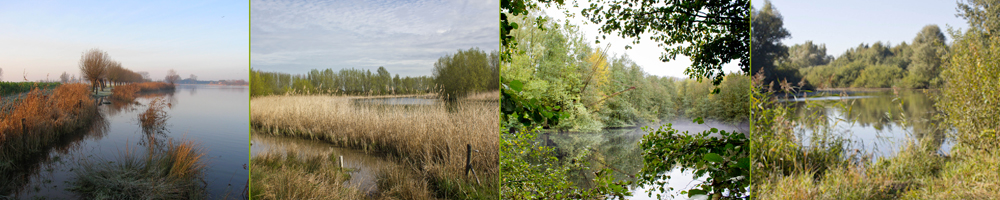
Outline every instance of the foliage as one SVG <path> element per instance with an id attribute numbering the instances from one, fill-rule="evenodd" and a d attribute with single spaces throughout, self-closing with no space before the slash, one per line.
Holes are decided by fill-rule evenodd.
<path id="1" fill-rule="evenodd" d="M 55 82 L 0 82 L 0 96 L 5 96 L 27 92 L 28 92 L 36 88 L 43 89 L 50 89 L 55 88 L 61 85 L 61 83 Z"/>
<path id="2" fill-rule="evenodd" d="M 253 69 L 250 73 L 251 97 L 273 95 L 296 94 L 320 94 L 343 95 L 378 95 L 401 94 L 420 94 L 432 92 L 433 86 L 433 78 L 425 76 L 399 78 L 398 74 L 393 79 L 388 71 L 380 67 L 377 74 L 372 74 L 370 70 L 354 69 L 342 69 L 336 72 L 331 69 L 320 70 L 314 69 L 305 74 L 298 75 L 276 72 L 265 72 Z"/>
<path id="3" fill-rule="evenodd" d="M 620 198 L 629 194 L 625 182 L 614 183 L 610 169 L 601 169 L 594 180 L 596 187 L 588 189 L 578 188 L 572 181 L 568 179 L 570 170 L 586 169 L 586 153 L 575 155 L 570 162 L 555 157 L 553 148 L 536 143 L 535 137 L 540 128 L 540 124 L 558 125 L 559 119 L 564 118 L 567 114 L 557 109 L 537 106 L 537 99 L 526 99 L 517 94 L 524 92 L 521 84 L 518 80 L 513 80 L 508 83 L 504 83 L 501 90 L 502 114 L 500 149 L 501 193 L 503 199 L 536 199 L 540 198 L 563 199 L 590 199 L 609 196 L 615 196 Z"/>
<path id="4" fill-rule="evenodd" d="M 903 75 L 903 71 L 899 67 L 887 65 L 869 65 L 860 71 L 860 75 L 855 79 L 851 86 L 853 87 L 874 88 L 887 88 L 894 85 L 894 80 L 898 81 Z"/>
<path id="5" fill-rule="evenodd" d="M 651 0 L 595 0 L 580 13 L 592 22 L 601 26 L 599 30 L 605 34 L 615 33 L 624 38 L 633 38 L 636 45 L 644 34 L 652 34 L 648 38 L 661 44 L 667 52 L 659 58 L 665 62 L 676 59 L 677 55 L 689 56 L 693 64 L 685 70 L 685 74 L 697 79 L 705 78 L 713 80 L 713 84 L 719 84 L 725 76 L 722 65 L 738 59 L 743 73 L 750 73 L 750 0 L 711 1 Z"/>
<path id="6" fill-rule="evenodd" d="M 654 131 L 643 129 L 651 132 L 643 137 L 639 145 L 643 149 L 644 165 L 640 173 L 641 177 L 639 183 L 659 185 L 659 188 L 653 188 L 648 191 L 650 195 L 657 189 L 661 191 L 674 189 L 663 185 L 672 177 L 662 172 L 669 171 L 678 166 L 682 166 L 681 171 L 692 170 L 696 177 L 708 176 L 706 182 L 699 184 L 693 189 L 681 192 L 691 197 L 698 195 L 714 195 L 718 196 L 727 195 L 726 199 L 747 198 L 750 181 L 750 172 L 751 162 L 748 151 L 748 140 L 745 134 L 741 133 L 721 131 L 715 128 L 699 133 L 691 134 L 685 131 L 681 133 L 671 128 L 671 124 L 667 124 Z M 696 118 L 695 122 L 702 124 L 701 118 Z"/>
<path id="7" fill-rule="evenodd" d="M 445 99 L 454 100 L 464 97 L 472 93 L 496 90 L 498 87 L 499 80 L 497 54 L 493 52 L 489 54 L 477 48 L 471 48 L 467 50 L 460 50 L 456 53 L 443 56 L 434 64 L 433 72 L 435 85 L 440 88 L 439 96 Z M 379 75 L 388 78 L 387 72 L 383 74 L 381 69 Z"/>
<path id="8" fill-rule="evenodd" d="M 769 1 L 765 1 L 764 8 L 758 10 L 753 8 L 752 17 L 753 43 L 752 52 L 752 65 L 754 68 L 751 72 L 752 76 L 762 72 L 765 78 L 764 82 L 769 84 L 778 80 L 779 76 L 774 75 L 775 62 L 788 55 L 788 47 L 784 46 L 780 41 L 790 36 L 790 34 L 783 26 L 783 18 L 777 10 Z"/>
<path id="9" fill-rule="evenodd" d="M 942 92 L 943 96 L 937 106 L 946 113 L 945 120 L 959 131 L 954 138 L 958 141 L 986 151 L 994 151 L 995 147 L 1000 145 L 1000 118 L 996 113 L 1000 112 L 1000 87 L 996 84 L 1000 82 L 1000 37 L 994 36 L 987 38 L 976 37 L 967 32 L 965 35 L 953 34 L 957 39 L 949 65 L 943 72 L 943 76 L 946 81 Z"/>

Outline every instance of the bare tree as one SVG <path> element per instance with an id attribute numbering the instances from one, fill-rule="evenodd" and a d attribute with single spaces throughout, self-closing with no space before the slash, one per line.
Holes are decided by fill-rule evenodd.
<path id="1" fill-rule="evenodd" d="M 197 80 L 197 76 L 193 74 L 190 75 L 190 80 L 196 82 Z"/>
<path id="2" fill-rule="evenodd" d="M 176 71 L 172 69 L 170 70 L 169 70 L 166 77 L 165 76 L 165 81 L 171 84 L 178 82 L 176 81 L 180 79 L 180 77 L 176 72 Z"/>
<path id="3" fill-rule="evenodd" d="M 79 64 L 82 74 L 82 78 L 86 79 L 90 81 L 94 92 L 95 92 L 101 80 L 106 74 L 106 69 L 110 62 L 112 62 L 107 52 L 95 48 L 84 52 L 82 56 Z"/>
<path id="4" fill-rule="evenodd" d="M 63 83 L 68 83 L 69 81 L 70 76 L 65 71 L 60 77 L 60 82 Z"/>
<path id="5" fill-rule="evenodd" d="M 150 80 L 151 80 L 148 72 L 144 71 L 140 71 L 138 72 L 137 72 L 141 77 L 140 76 L 141 80 L 139 82 Z"/>

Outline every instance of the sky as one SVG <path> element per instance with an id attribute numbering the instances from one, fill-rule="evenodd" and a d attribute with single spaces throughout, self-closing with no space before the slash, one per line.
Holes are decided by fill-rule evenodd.
<path id="1" fill-rule="evenodd" d="M 692 64 L 689 58 L 683 55 L 678 55 L 676 59 L 668 62 L 663 62 L 658 58 L 666 51 L 654 41 L 649 39 L 649 35 L 642 35 L 639 45 L 632 45 L 631 49 L 626 50 L 624 46 L 632 44 L 633 38 L 626 39 L 614 34 L 609 34 L 606 39 L 602 39 L 600 44 L 592 44 L 593 47 L 598 47 L 605 48 L 610 42 L 611 46 L 607 49 L 610 55 L 626 55 L 639 66 L 648 74 L 666 77 L 688 78 L 689 76 L 684 74 L 684 70 Z M 543 11 L 549 16 L 556 20 L 567 21 L 578 26 L 580 31 L 584 34 L 583 38 L 593 42 L 596 36 L 601 36 L 598 25 L 591 23 L 579 14 L 582 8 L 575 8 L 571 6 L 564 6 L 563 9 L 567 9 L 576 15 L 570 18 L 566 16 L 560 8 L 550 7 L 543 7 Z M 739 72 L 738 60 L 734 60 L 727 64 L 723 65 L 723 71 L 728 72 Z M 590 4 L 581 4 L 580 7 L 585 7 Z"/>
<path id="2" fill-rule="evenodd" d="M 311 1 L 251 0 L 251 63 L 254 70 L 272 71 L 301 74 L 313 69 L 332 69 L 336 71 L 344 68 L 369 69 L 373 71 L 383 65 L 390 73 L 402 76 L 430 76 L 435 62 L 443 56 L 456 53 L 460 49 L 478 48 L 487 52 L 499 50 L 499 0 L 418 0 L 402 1 L 380 0 L 337 1 L 323 0 Z"/>
<path id="3" fill-rule="evenodd" d="M 868 0 L 816 1 L 786 0 L 772 0 L 772 5 L 783 17 L 784 27 L 790 32 L 791 37 L 782 41 L 784 45 L 789 46 L 811 40 L 816 44 L 826 44 L 828 55 L 839 56 L 844 53 L 847 49 L 855 47 L 862 43 L 871 44 L 879 41 L 888 42 L 895 46 L 902 42 L 912 43 L 913 39 L 924 26 L 934 23 L 940 27 L 947 37 L 946 43 L 951 44 L 952 39 L 947 31 L 947 25 L 957 29 L 968 29 L 965 19 L 955 17 L 957 5 L 955 1 Z M 765 1 L 752 1 L 753 8 L 762 8 Z"/>
<path id="4" fill-rule="evenodd" d="M 87 2 L 67 0 L 36 0 L 32 1 L 5 1 L 0 4 L 0 44 L 0 67 L 3 81 L 23 81 L 26 77 L 29 81 L 48 80 L 57 81 L 63 72 L 80 77 L 79 61 L 83 52 L 95 48 L 106 51 L 112 59 L 120 62 L 123 67 L 137 72 L 146 71 L 153 80 L 164 79 L 168 70 L 173 69 L 185 79 L 194 73 L 199 80 L 244 79 L 248 78 L 248 2 L 239 0 L 177 1 L 91 1 Z"/>

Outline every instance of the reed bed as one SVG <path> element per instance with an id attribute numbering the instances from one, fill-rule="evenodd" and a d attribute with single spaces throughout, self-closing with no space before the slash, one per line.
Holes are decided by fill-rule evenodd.
<path id="1" fill-rule="evenodd" d="M 90 96 L 86 85 L 80 84 L 66 84 L 58 87 L 49 92 L 36 88 L 24 95 L 15 103 L 4 105 L 7 112 L 0 113 L 0 173 L 12 168 L 21 160 L 29 158 L 36 153 L 41 152 L 51 144 L 59 140 L 63 135 L 87 126 L 89 122 L 96 114 L 96 106 Z"/>
<path id="2" fill-rule="evenodd" d="M 125 151 L 119 153 L 119 158 L 114 161 L 103 161 L 90 162 L 84 161 L 80 170 L 76 171 L 76 178 L 71 181 L 72 187 L 68 189 L 87 199 L 203 199 L 206 195 L 202 178 L 205 166 L 202 160 L 204 155 L 192 141 L 174 143 L 171 139 L 165 150 L 154 150 L 148 151 L 145 157 L 138 156 L 127 147 Z"/>
<path id="3" fill-rule="evenodd" d="M 164 90 L 171 90 L 175 89 L 175 86 L 171 84 L 163 82 L 144 82 L 140 83 L 132 83 L 123 85 L 115 86 L 112 93 L 111 97 L 117 99 L 127 101 L 131 101 L 135 99 L 140 92 L 148 92 Z"/>
<path id="4" fill-rule="evenodd" d="M 343 184 L 350 178 L 348 171 L 336 165 L 338 159 L 332 154 L 327 155 L 311 154 L 303 155 L 291 149 L 283 154 L 272 151 L 256 154 L 251 161 L 251 189 L 251 199 L 363 199 L 364 193 Z"/>
<path id="5" fill-rule="evenodd" d="M 460 100 L 450 105 L 442 103 L 427 106 L 361 105 L 354 104 L 355 97 L 307 96 L 268 96 L 251 99 L 251 124 L 259 129 L 262 133 L 326 141 L 336 145 L 389 155 L 411 165 L 409 170 L 429 183 L 430 190 L 436 191 L 438 198 L 477 198 L 482 194 L 495 195 L 498 187 L 496 176 L 499 172 L 498 161 L 498 103 Z M 473 150 L 471 163 L 476 173 L 465 176 L 466 154 L 466 145 L 471 145 Z M 391 188 L 379 188 L 392 191 L 394 187 L 408 187 L 406 182 L 384 183 Z"/>

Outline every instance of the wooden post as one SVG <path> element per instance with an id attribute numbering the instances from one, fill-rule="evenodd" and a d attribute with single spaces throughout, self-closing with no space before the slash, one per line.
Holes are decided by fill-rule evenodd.
<path id="1" fill-rule="evenodd" d="M 26 119 L 24 118 L 21 119 L 22 130 L 22 134 L 27 134 Z"/>
<path id="2" fill-rule="evenodd" d="M 471 148 L 471 144 L 467 144 L 467 160 L 465 169 L 466 175 L 467 177 L 472 168 L 471 167 L 471 154 L 472 150 Z"/>
<path id="3" fill-rule="evenodd" d="M 344 167 L 343 157 L 341 154 L 339 157 L 340 168 L 342 172 Z"/>

